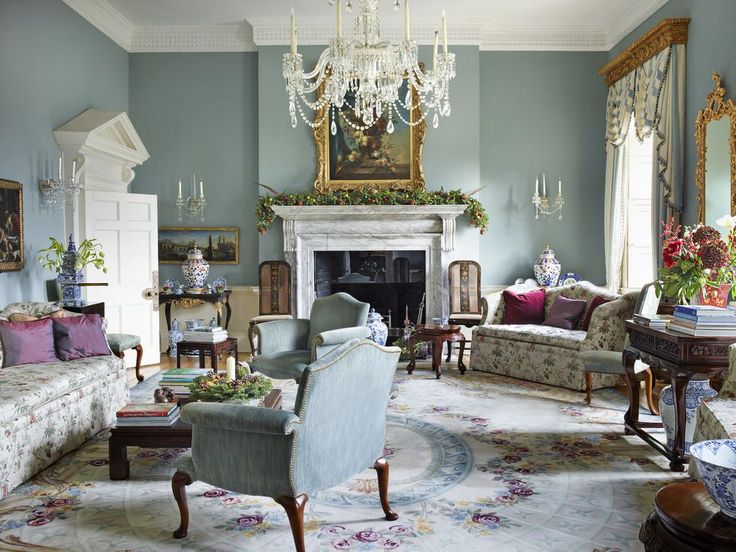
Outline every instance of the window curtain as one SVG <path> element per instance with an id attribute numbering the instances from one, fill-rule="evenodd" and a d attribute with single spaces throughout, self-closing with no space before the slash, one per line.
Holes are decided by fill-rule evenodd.
<path id="1" fill-rule="evenodd" d="M 632 116 L 635 123 L 635 132 L 640 140 L 655 133 L 652 185 L 652 210 L 651 229 L 655 251 L 661 248 L 660 221 L 679 216 L 682 204 L 684 100 L 685 80 L 685 45 L 671 45 L 610 86 L 607 101 L 606 128 L 606 170 L 604 226 L 607 287 L 617 291 L 621 285 L 621 272 L 625 243 L 626 214 L 625 149 L 625 142 Z M 652 260 L 656 274 L 661 262 L 658 252 Z"/>

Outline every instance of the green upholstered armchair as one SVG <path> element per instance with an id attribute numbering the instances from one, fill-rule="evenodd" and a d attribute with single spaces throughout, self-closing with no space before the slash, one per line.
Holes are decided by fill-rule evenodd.
<path id="1" fill-rule="evenodd" d="M 300 319 L 280 320 L 259 324 L 254 327 L 254 333 L 258 338 L 257 355 L 251 363 L 251 368 L 273 378 L 300 380 L 302 372 L 309 363 L 315 361 L 327 352 L 352 339 L 370 337 L 370 331 L 366 326 L 369 304 L 357 300 L 346 293 L 338 293 L 313 301 L 310 320 Z"/>
<path id="2" fill-rule="evenodd" d="M 197 480 L 238 493 L 271 497 L 287 511 L 297 552 L 304 551 L 303 515 L 308 496 L 341 483 L 371 466 L 377 470 L 380 502 L 387 520 L 392 521 L 398 518 L 388 504 L 388 463 L 383 457 L 385 434 L 386 408 L 400 350 L 395 347 L 382 347 L 371 341 L 356 339 L 342 345 L 307 366 L 302 375 L 293 412 L 233 404 L 191 403 L 184 406 L 180 415 L 184 421 L 192 424 L 192 448 L 177 460 L 177 470 L 172 480 L 172 489 L 180 511 L 181 523 L 173 536 L 177 538 L 185 537 L 189 528 L 185 486 Z"/>

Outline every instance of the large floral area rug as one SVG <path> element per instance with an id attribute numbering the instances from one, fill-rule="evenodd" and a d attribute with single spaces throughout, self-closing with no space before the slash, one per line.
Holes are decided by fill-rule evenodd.
<path id="1" fill-rule="evenodd" d="M 651 508 L 656 489 L 681 476 L 669 473 L 666 460 L 637 438 L 623 435 L 624 396 L 611 389 L 595 393 L 593 407 L 583 404 L 583 394 L 476 372 L 460 376 L 450 369 L 437 381 L 429 371 L 418 370 L 411 376 L 397 373 L 398 395 L 389 406 L 385 453 L 391 464 L 390 499 L 400 518 L 393 522 L 384 521 L 378 501 L 375 474 L 369 469 L 341 486 L 310 498 L 305 515 L 306 548 L 311 551 L 355 550 L 442 551 L 639 551 L 638 528 Z M 188 488 L 191 524 L 188 538 L 176 540 L 170 536 L 178 524 L 178 512 L 169 487 L 179 449 L 128 449 L 132 472 L 128 481 L 109 481 L 106 436 L 104 432 L 0 501 L 0 550 L 73 551 L 247 550 L 280 552 L 293 550 L 288 521 L 282 508 L 268 498 L 238 495 L 197 482 Z M 152 390 L 156 380 L 138 386 L 133 397 Z M 294 385 L 285 384 L 286 402 L 293 401 Z M 314 460 L 328 470 L 330 457 Z"/>

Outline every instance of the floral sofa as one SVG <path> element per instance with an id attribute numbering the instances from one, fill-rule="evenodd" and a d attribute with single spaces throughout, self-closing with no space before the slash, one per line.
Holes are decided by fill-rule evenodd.
<path id="1" fill-rule="evenodd" d="M 579 356 L 581 352 L 595 350 L 623 351 L 626 338 L 625 320 L 632 318 L 638 292 L 632 292 L 622 296 L 584 281 L 572 285 L 547 289 L 545 299 L 545 314 L 558 295 L 573 299 L 585 299 L 589 304 L 580 320 L 585 318 L 592 299 L 598 295 L 610 300 L 594 310 L 587 333 L 580 329 L 569 330 L 541 325 L 520 325 L 502 324 L 505 309 L 502 291 L 482 297 L 483 316 L 479 326 L 474 329 L 469 367 L 474 370 L 484 371 L 580 391 L 586 389 L 585 377 Z M 615 385 L 618 377 L 607 374 L 592 374 L 592 388 L 596 389 Z M 531 279 L 523 283 L 506 288 L 517 293 L 536 288 L 536 284 Z"/>
<path id="2" fill-rule="evenodd" d="M 87 358 L 71 361 L 34 365 L 30 364 L 0 368 L 0 497 L 6 495 L 14 488 L 81 444 L 91 436 L 114 423 L 116 411 L 129 400 L 124 361 L 111 355 Z M 5 320 L 14 313 L 22 313 L 40 317 L 59 309 L 55 303 L 16 303 L 6 306 L 0 313 L 0 319 Z M 0 366 L 2 366 L 2 348 L 0 344 Z"/>

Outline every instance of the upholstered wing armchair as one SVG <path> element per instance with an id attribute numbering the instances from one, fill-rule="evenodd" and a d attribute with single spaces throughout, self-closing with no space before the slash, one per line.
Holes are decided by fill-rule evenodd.
<path id="1" fill-rule="evenodd" d="M 337 293 L 330 296 L 315 300 L 312 307 L 310 319 L 280 320 L 259 324 L 254 327 L 254 332 L 258 337 L 258 354 L 251 364 L 252 369 L 274 378 L 300 380 L 303 371 L 309 363 L 316 360 L 329 351 L 350 340 L 370 337 L 370 331 L 366 326 L 369 304 L 357 300 L 346 293 Z"/>
<path id="2" fill-rule="evenodd" d="M 377 471 L 380 501 L 387 521 L 398 519 L 388 504 L 388 464 L 383 455 L 387 403 L 400 350 L 395 347 L 386 348 L 367 340 L 350 340 L 306 367 L 299 385 L 294 412 L 230 404 L 191 403 L 184 406 L 181 415 L 183 420 L 192 424 L 192 449 L 178 459 L 172 487 L 181 514 L 181 524 L 174 534 L 177 539 L 185 537 L 189 527 L 185 488 L 196 479 L 238 493 L 271 497 L 285 508 L 290 522 L 297 552 L 304 552 L 303 515 L 308 496 L 336 485 L 372 466 Z"/>

